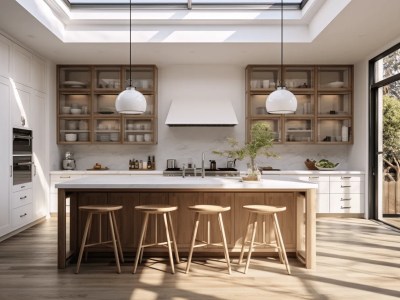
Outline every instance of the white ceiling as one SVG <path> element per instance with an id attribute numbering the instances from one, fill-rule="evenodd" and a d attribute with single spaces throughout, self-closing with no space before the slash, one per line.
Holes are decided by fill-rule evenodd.
<path id="1" fill-rule="evenodd" d="M 384 46 L 389 45 L 400 38 L 400 27 L 397 22 L 400 18 L 400 0 L 353 0 L 327 25 L 317 37 L 310 42 L 284 43 L 284 64 L 328 64 L 332 63 L 353 64 L 365 58 Z M 129 64 L 129 48 L 127 42 L 115 43 L 64 43 L 14 0 L 0 0 L 0 30 L 16 39 L 39 54 L 59 64 Z M 233 42 L 183 43 L 163 42 L 137 43 L 133 44 L 133 64 L 155 64 L 160 66 L 168 64 L 236 64 L 244 66 L 248 64 L 280 64 L 280 45 L 275 41 L 270 42 L 266 41 L 251 42 Z"/>

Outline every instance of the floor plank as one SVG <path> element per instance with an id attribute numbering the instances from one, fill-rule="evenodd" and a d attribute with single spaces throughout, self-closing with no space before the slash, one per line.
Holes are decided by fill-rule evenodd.
<path id="1" fill-rule="evenodd" d="M 115 265 L 111 262 L 98 262 L 82 263 L 80 275 L 74 274 L 74 265 L 60 271 L 56 267 L 56 219 L 52 218 L 0 243 L 0 299 L 169 299 L 179 300 L 186 299 L 202 300 L 231 299 L 392 299 L 400 298 L 400 232 L 375 222 L 361 219 L 321 218 L 317 219 L 317 267 L 314 271 L 305 269 L 293 258 L 289 259 L 293 275 L 287 275 L 284 265 L 277 262 L 275 258 L 254 258 L 246 275 L 242 273 L 245 266 L 237 266 L 237 259 L 233 259 L 232 274 L 228 276 L 225 261 L 216 259 L 195 259 L 189 274 L 184 274 L 186 262 L 178 264 L 176 275 L 171 274 L 165 259 L 150 258 L 143 264 L 139 266 L 137 275 L 131 274 L 133 259 L 122 265 L 122 274 L 115 274 Z"/>

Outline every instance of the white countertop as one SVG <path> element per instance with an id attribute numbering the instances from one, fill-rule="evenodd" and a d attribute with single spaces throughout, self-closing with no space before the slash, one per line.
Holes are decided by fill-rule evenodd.
<path id="1" fill-rule="evenodd" d="M 149 176 L 143 175 L 134 176 L 120 175 L 95 175 L 67 181 L 55 185 L 56 188 L 73 189 L 189 189 L 255 189 L 278 190 L 302 190 L 318 188 L 317 184 L 286 178 L 269 178 L 256 182 L 241 182 L 239 177 L 222 178 L 220 177 L 208 177 L 204 178 L 198 177 L 169 177 L 158 175 L 152 176 L 150 181 Z"/>
<path id="2" fill-rule="evenodd" d="M 160 170 L 153 170 L 149 171 L 145 170 L 100 170 L 60 170 L 58 171 L 51 171 L 50 174 L 53 175 L 162 175 L 164 171 Z M 327 175 L 345 175 L 361 175 L 366 173 L 362 171 L 348 171 L 344 170 L 324 171 L 297 170 L 296 170 L 283 170 L 279 171 L 263 171 L 262 174 L 265 175 Z M 245 174 L 247 172 L 241 171 L 241 174 Z"/>

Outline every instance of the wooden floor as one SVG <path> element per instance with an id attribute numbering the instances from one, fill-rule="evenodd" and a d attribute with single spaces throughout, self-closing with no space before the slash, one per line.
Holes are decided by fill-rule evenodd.
<path id="1" fill-rule="evenodd" d="M 59 271 L 56 266 L 56 220 L 53 218 L 0 243 L 0 299 L 139 299 L 143 300 L 154 299 L 200 299 L 204 300 L 229 299 L 392 299 L 400 298 L 400 233 L 374 222 L 360 219 L 346 219 L 320 218 L 317 222 L 317 270 L 306 270 L 293 258 L 289 258 L 293 275 L 287 275 L 284 265 L 280 264 L 274 259 L 254 258 L 246 276 L 242 272 L 244 267 L 236 265 L 237 259 L 233 260 L 233 274 L 228 276 L 225 261 L 209 260 L 205 266 L 201 260 L 194 261 L 190 274 L 184 274 L 185 262 L 178 265 L 176 274 L 172 275 L 164 263 L 151 259 L 147 260 L 147 267 L 140 266 L 136 275 L 131 274 L 132 260 L 122 266 L 123 274 L 116 274 L 114 264 L 101 262 L 81 264 L 81 274 L 74 274 L 74 265 Z"/>

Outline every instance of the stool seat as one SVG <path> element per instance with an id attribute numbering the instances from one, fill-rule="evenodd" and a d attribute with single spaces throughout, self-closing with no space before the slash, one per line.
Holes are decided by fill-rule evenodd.
<path id="1" fill-rule="evenodd" d="M 112 206 L 108 205 L 89 205 L 85 206 L 81 206 L 80 205 L 79 210 L 91 211 L 94 212 L 103 213 L 120 210 L 121 208 L 122 210 L 123 206 L 117 205 Z"/>
<path id="2" fill-rule="evenodd" d="M 175 271 L 171 243 L 174 249 L 176 262 L 179 263 L 179 257 L 176 240 L 173 228 L 171 213 L 172 211 L 176 211 L 178 208 L 177 206 L 173 206 L 162 204 L 149 204 L 147 205 L 143 205 L 135 206 L 135 210 L 142 212 L 144 216 L 140 238 L 139 243 L 136 254 L 134 266 L 132 271 L 134 274 L 136 273 L 138 264 L 142 259 L 144 251 L 144 248 L 149 247 L 162 245 L 168 247 L 169 256 L 171 267 L 171 273 L 175 274 Z M 145 239 L 150 216 L 153 216 L 155 219 L 155 240 L 153 243 L 145 244 Z M 167 242 L 159 242 L 157 232 L 157 215 L 162 215 L 166 236 Z M 172 239 L 171 241 L 170 235 L 171 233 Z"/>
<path id="3" fill-rule="evenodd" d="M 79 273 L 80 266 L 82 258 L 85 248 L 100 245 L 106 245 L 112 243 L 115 258 L 117 267 L 117 273 L 121 273 L 120 262 L 118 261 L 124 262 L 123 254 L 118 230 L 115 215 L 115 211 L 121 210 L 124 207 L 120 205 L 84 205 L 79 207 L 79 211 L 84 211 L 88 213 L 82 240 L 78 259 L 75 273 Z M 98 241 L 93 243 L 89 243 L 89 237 L 91 230 L 92 225 L 93 215 L 98 215 L 99 219 L 98 225 L 99 227 Z M 105 213 L 108 218 L 110 226 L 109 226 L 111 234 L 111 240 L 103 241 L 102 238 L 102 223 L 101 218 Z"/>
<path id="4" fill-rule="evenodd" d="M 219 225 L 224 253 L 228 268 L 228 273 L 231 274 L 231 268 L 229 254 L 223 222 L 222 217 L 222 212 L 230 211 L 231 207 L 227 207 L 215 205 L 195 205 L 193 206 L 188 206 L 188 209 L 195 212 L 195 219 L 194 223 L 190 249 L 188 258 L 187 262 L 186 273 L 189 272 L 192 259 L 193 251 L 195 247 L 201 247 L 209 245 L 221 246 L 221 243 L 211 243 L 210 238 L 210 215 L 218 214 L 218 223 Z M 200 215 L 207 215 L 207 241 L 198 241 L 196 240 L 200 219 Z M 196 241 L 198 242 L 196 245 Z"/>
<path id="5" fill-rule="evenodd" d="M 177 206 L 163 205 L 159 205 L 151 204 L 149 205 L 143 205 L 135 206 L 135 209 L 143 212 L 156 213 L 162 213 L 174 211 L 178 209 L 178 207 Z"/>
<path id="6" fill-rule="evenodd" d="M 250 211 L 262 214 L 269 214 L 274 213 L 281 212 L 286 210 L 286 207 L 282 207 L 263 205 L 246 205 L 242 207 Z"/>
<path id="7" fill-rule="evenodd" d="M 249 215 L 247 225 L 243 237 L 242 247 L 239 259 L 239 265 L 242 262 L 245 250 L 245 245 L 250 242 L 244 274 L 246 273 L 250 264 L 251 254 L 255 246 L 264 246 L 272 247 L 278 250 L 280 262 L 285 264 L 288 274 L 291 274 L 290 267 L 288 261 L 284 244 L 277 217 L 277 213 L 285 211 L 286 207 L 279 206 L 259 205 L 246 205 L 242 207 L 249 211 Z M 266 241 L 269 234 L 266 230 L 267 226 L 266 218 L 272 218 L 273 230 L 275 237 L 276 243 L 273 244 Z M 263 219 L 262 222 L 262 227 L 263 232 L 262 237 L 262 242 L 255 242 L 256 230 L 257 232 L 258 216 L 261 215 Z M 250 226 L 252 227 L 251 236 L 251 241 L 246 241 L 247 233 Z"/>
<path id="8" fill-rule="evenodd" d="M 188 209 L 197 212 L 201 214 L 215 214 L 228 211 L 232 208 L 228 207 L 226 207 L 215 205 L 195 205 L 193 206 L 189 206 Z"/>

